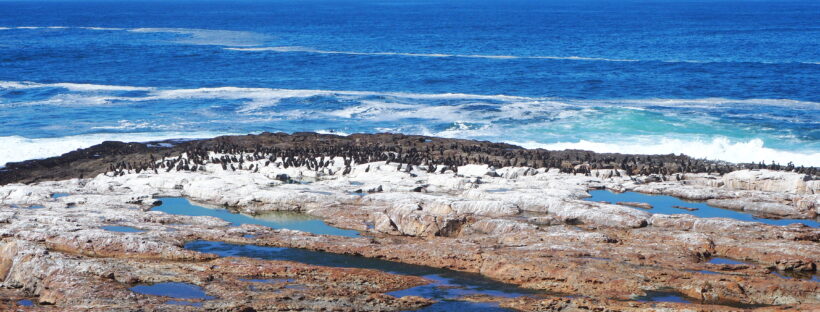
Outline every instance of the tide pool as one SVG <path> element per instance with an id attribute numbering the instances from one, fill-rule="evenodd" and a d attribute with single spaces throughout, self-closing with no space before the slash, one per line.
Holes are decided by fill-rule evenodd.
<path id="1" fill-rule="evenodd" d="M 703 218 L 729 218 L 742 221 L 759 222 L 772 225 L 787 225 L 795 223 L 804 224 L 811 227 L 820 227 L 820 223 L 814 220 L 796 219 L 773 219 L 758 217 L 748 213 L 744 212 L 714 207 L 702 202 L 685 201 L 672 196 L 660 195 L 650 195 L 634 192 L 615 193 L 607 190 L 592 190 L 588 192 L 593 196 L 583 199 L 590 201 L 604 201 L 614 204 L 618 202 L 638 202 L 647 203 L 653 206 L 653 208 L 645 211 L 652 213 L 669 214 L 688 214 Z M 690 211 L 683 209 L 675 208 L 672 206 L 678 206 L 698 209 L 694 211 Z"/>
<path id="2" fill-rule="evenodd" d="M 490 303 L 473 303 L 455 300 L 460 297 L 468 295 L 485 295 L 507 297 L 513 297 L 529 295 L 538 295 L 538 291 L 518 287 L 514 285 L 497 282 L 475 273 L 469 273 L 369 258 L 292 248 L 272 247 L 249 245 L 243 245 L 209 241 L 195 241 L 184 244 L 186 249 L 215 254 L 225 257 L 234 256 L 274 260 L 286 260 L 315 265 L 335 267 L 362 268 L 373 269 L 398 274 L 420 276 L 433 280 L 434 283 L 392 292 L 387 294 L 398 296 L 414 295 L 442 301 L 419 311 L 477 310 L 482 311 L 511 311 L 496 306 Z"/>
<path id="3" fill-rule="evenodd" d="M 194 216 L 211 216 L 219 218 L 232 223 L 235 227 L 242 224 L 253 224 L 267 226 L 276 229 L 289 229 L 325 235 L 334 235 L 354 237 L 359 236 L 359 232 L 352 230 L 340 229 L 329 225 L 319 219 L 303 213 L 282 211 L 278 212 L 271 212 L 253 216 L 230 212 L 226 209 L 218 208 L 208 208 L 193 204 L 189 200 L 182 198 L 167 198 L 157 198 L 162 201 L 162 204 L 151 209 L 152 210 L 181 215 Z"/>

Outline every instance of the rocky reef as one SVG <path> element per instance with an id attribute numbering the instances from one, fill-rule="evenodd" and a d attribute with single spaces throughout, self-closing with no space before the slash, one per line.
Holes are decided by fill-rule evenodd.
<path id="1" fill-rule="evenodd" d="M 51 159 L 11 164 L 0 174 L 0 269 L 2 301 L 9 309 L 50 310 L 219 310 L 224 311 L 311 310 L 374 311 L 418 309 L 434 303 L 435 299 L 416 296 L 394 296 L 387 293 L 429 283 L 424 277 L 393 274 L 379 270 L 332 267 L 290 261 L 218 256 L 185 248 L 186 241 L 206 241 L 300 249 L 357 256 L 480 274 L 490 279 L 531 289 L 534 295 L 514 297 L 475 295 L 458 299 L 473 302 L 495 302 L 506 308 L 525 311 L 560 311 L 599 310 L 735 311 L 742 308 L 769 311 L 820 309 L 820 284 L 815 276 L 820 255 L 820 229 L 801 224 L 775 225 L 724 218 L 703 218 L 688 214 L 659 214 L 646 204 L 589 201 L 589 190 L 669 195 L 768 218 L 816 220 L 820 211 L 820 180 L 814 179 L 814 168 L 716 163 L 675 155 L 657 156 L 598 154 L 592 152 L 527 150 L 506 144 L 398 135 L 356 135 L 345 137 L 311 134 L 264 134 L 165 144 L 111 142 Z M 206 206 L 251 215 L 275 211 L 294 211 L 314 216 L 334 226 L 361 232 L 359 237 L 332 236 L 246 224 L 238 226 L 214 217 L 176 215 L 151 210 L 159 197 L 183 197 Z M 209 297 L 177 299 L 134 292 L 132 286 L 171 282 L 199 286 Z M 132 227 L 140 232 L 115 232 L 102 228 L 114 225 Z M 679 302 L 658 301 L 656 294 L 672 294 Z M 20 300 L 29 300 L 35 305 L 22 307 Z"/>

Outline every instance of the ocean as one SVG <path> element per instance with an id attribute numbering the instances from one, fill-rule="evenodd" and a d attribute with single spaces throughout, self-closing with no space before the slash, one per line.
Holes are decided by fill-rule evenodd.
<path id="1" fill-rule="evenodd" d="M 107 140 L 140 141 L 209 137 L 226 134 L 313 131 L 338 134 L 392 132 L 507 142 L 533 148 L 591 150 L 601 152 L 677 154 L 736 162 L 758 162 L 820 166 L 820 1 L 373 1 L 0 1 L 0 164 L 57 155 Z"/>

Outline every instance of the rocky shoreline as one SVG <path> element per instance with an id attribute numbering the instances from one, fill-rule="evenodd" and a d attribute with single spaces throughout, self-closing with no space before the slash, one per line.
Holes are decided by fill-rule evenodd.
<path id="1" fill-rule="evenodd" d="M 505 144 L 389 134 L 338 136 L 302 133 L 249 135 L 182 142 L 140 143 L 107 143 L 54 158 L 9 164 L 0 174 L 0 211 L 2 298 L 8 307 L 36 310 L 129 310 L 136 306 L 149 310 L 222 310 L 226 311 L 279 310 L 409 310 L 432 304 L 433 300 L 416 296 L 394 297 L 385 293 L 430 282 L 420 277 L 385 273 L 377 270 L 324 267 L 295 262 L 218 256 L 186 249 L 184 243 L 197 240 L 293 248 L 353 255 L 481 274 L 491 279 L 541 291 L 542 295 L 511 298 L 471 296 L 462 300 L 499 302 L 500 306 L 523 311 L 626 310 L 666 309 L 670 311 L 803 310 L 820 309 L 820 282 L 786 276 L 816 274 L 820 253 L 820 229 L 799 224 L 780 226 L 722 218 L 702 218 L 685 214 L 658 214 L 649 209 L 583 200 L 595 189 L 670 195 L 770 218 L 817 220 L 820 209 L 820 185 L 815 169 L 768 165 L 716 163 L 675 155 L 657 156 L 600 154 L 590 152 L 528 150 Z M 361 237 L 330 236 L 251 225 L 234 226 L 215 217 L 174 215 L 150 210 L 158 197 L 182 197 L 205 204 L 251 215 L 272 211 L 296 211 L 318 217 L 337 227 L 361 231 Z M 165 304 L 168 298 L 137 294 L 128 289 L 137 283 L 183 282 L 202 287 L 213 299 L 197 302 L 201 307 Z M 674 293 L 690 303 L 638 300 L 657 292 Z M 254 288 L 243 280 L 254 276 L 288 281 Z M 130 226 L 143 232 L 122 233 L 103 230 L 104 225 Z M 737 264 L 711 264 L 710 258 L 737 259 Z M 39 304 L 31 307 L 18 306 L 23 297 Z M 58 192 L 69 196 L 52 198 Z"/>
<path id="2" fill-rule="evenodd" d="M 5 168 L 0 168 L 0 185 L 11 183 L 29 183 L 39 181 L 92 177 L 104 172 L 121 171 L 153 170 L 151 163 L 159 157 L 174 157 L 186 153 L 202 163 L 209 163 L 211 159 L 205 159 L 209 151 L 250 156 L 255 153 L 288 159 L 290 164 L 310 158 L 344 157 L 357 163 L 377 161 L 388 161 L 414 165 L 431 165 L 438 170 L 446 170 L 469 164 L 485 164 L 496 168 L 509 167 L 556 168 L 565 173 L 588 174 L 593 170 L 614 169 L 632 176 L 654 175 L 663 180 L 678 180 L 683 173 L 709 173 L 722 174 L 744 169 L 765 169 L 800 173 L 812 180 L 820 179 L 820 169 L 813 167 L 797 167 L 791 164 L 735 164 L 697 159 L 682 155 L 638 155 L 594 152 L 581 150 L 549 151 L 541 149 L 525 149 L 518 146 L 503 143 L 397 134 L 357 134 L 341 136 L 308 132 L 291 134 L 266 132 L 258 135 L 228 136 L 197 140 L 171 140 L 143 143 L 127 143 L 110 141 L 55 157 L 6 164 Z M 192 162 L 186 171 L 193 167 Z"/>

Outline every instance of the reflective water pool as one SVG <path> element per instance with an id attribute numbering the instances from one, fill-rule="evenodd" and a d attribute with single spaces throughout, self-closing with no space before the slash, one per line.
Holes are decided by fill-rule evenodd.
<path id="1" fill-rule="evenodd" d="M 214 297 L 208 295 L 203 291 L 201 287 L 192 284 L 175 282 L 164 282 L 166 283 L 146 284 L 139 285 L 129 288 L 134 292 L 147 295 L 160 296 L 164 296 L 179 299 L 184 299 L 205 300 L 214 299 Z M 202 306 L 202 302 L 179 300 L 170 300 L 165 302 L 166 304 L 195 306 L 198 307 Z"/>
<path id="2" fill-rule="evenodd" d="M 292 248 L 270 247 L 251 245 L 242 245 L 208 241 L 195 241 L 185 244 L 186 249 L 215 254 L 225 257 L 230 256 L 248 257 L 272 260 L 286 260 L 321 266 L 375 269 L 391 273 L 407 275 L 420 276 L 433 280 L 434 283 L 388 293 L 395 296 L 403 296 L 412 295 L 439 300 L 440 302 L 424 309 L 421 311 L 451 311 L 455 310 L 488 311 L 509 311 L 490 303 L 473 303 L 453 300 L 463 296 L 483 294 L 493 296 L 512 297 L 538 294 L 533 290 L 521 288 L 514 285 L 502 283 L 489 279 L 478 274 L 455 271 L 369 258 Z"/>
<path id="3" fill-rule="evenodd" d="M 665 302 L 688 303 L 692 302 L 688 300 L 681 294 L 676 292 L 668 291 L 648 291 L 646 295 L 638 297 L 634 300 L 644 302 Z"/>
<path id="4" fill-rule="evenodd" d="M 736 260 L 725 258 L 716 257 L 712 257 L 708 262 L 708 263 L 715 264 L 727 264 L 731 265 L 744 264 L 748 264 L 748 263 Z"/>
<path id="5" fill-rule="evenodd" d="M 34 306 L 34 304 L 31 300 L 25 299 L 17 301 L 17 305 L 18 304 L 22 306 Z"/>
<path id="6" fill-rule="evenodd" d="M 139 229 L 127 226 L 102 226 L 101 228 L 108 231 L 121 232 L 143 232 L 145 231 Z"/>
<path id="7" fill-rule="evenodd" d="M 801 223 L 813 227 L 820 227 L 820 222 L 812 220 L 794 219 L 772 219 L 756 217 L 748 213 L 732 210 L 714 207 L 702 202 L 685 201 L 672 196 L 660 195 L 650 195 L 634 192 L 615 193 L 607 190 L 593 190 L 588 192 L 593 196 L 584 199 L 590 201 L 603 201 L 612 203 L 623 202 L 634 202 L 647 203 L 653 206 L 653 209 L 645 210 L 651 213 L 668 214 L 688 214 L 703 218 L 712 218 L 716 217 L 736 219 L 742 221 L 751 221 L 774 225 L 786 225 L 796 223 Z M 677 208 L 674 206 L 692 208 L 698 208 L 693 211 Z"/>
<path id="8" fill-rule="evenodd" d="M 172 214 L 192 216 L 211 216 L 219 218 L 229 222 L 236 226 L 243 224 L 253 224 L 266 226 L 277 229 L 290 229 L 319 234 L 345 236 L 352 237 L 359 236 L 358 231 L 342 229 L 331 226 L 319 219 L 303 213 L 293 212 L 273 212 L 252 216 L 231 212 L 226 209 L 218 208 L 208 208 L 193 204 L 185 198 L 159 198 L 163 203 L 159 206 L 152 208 L 152 210 L 165 212 Z"/>

